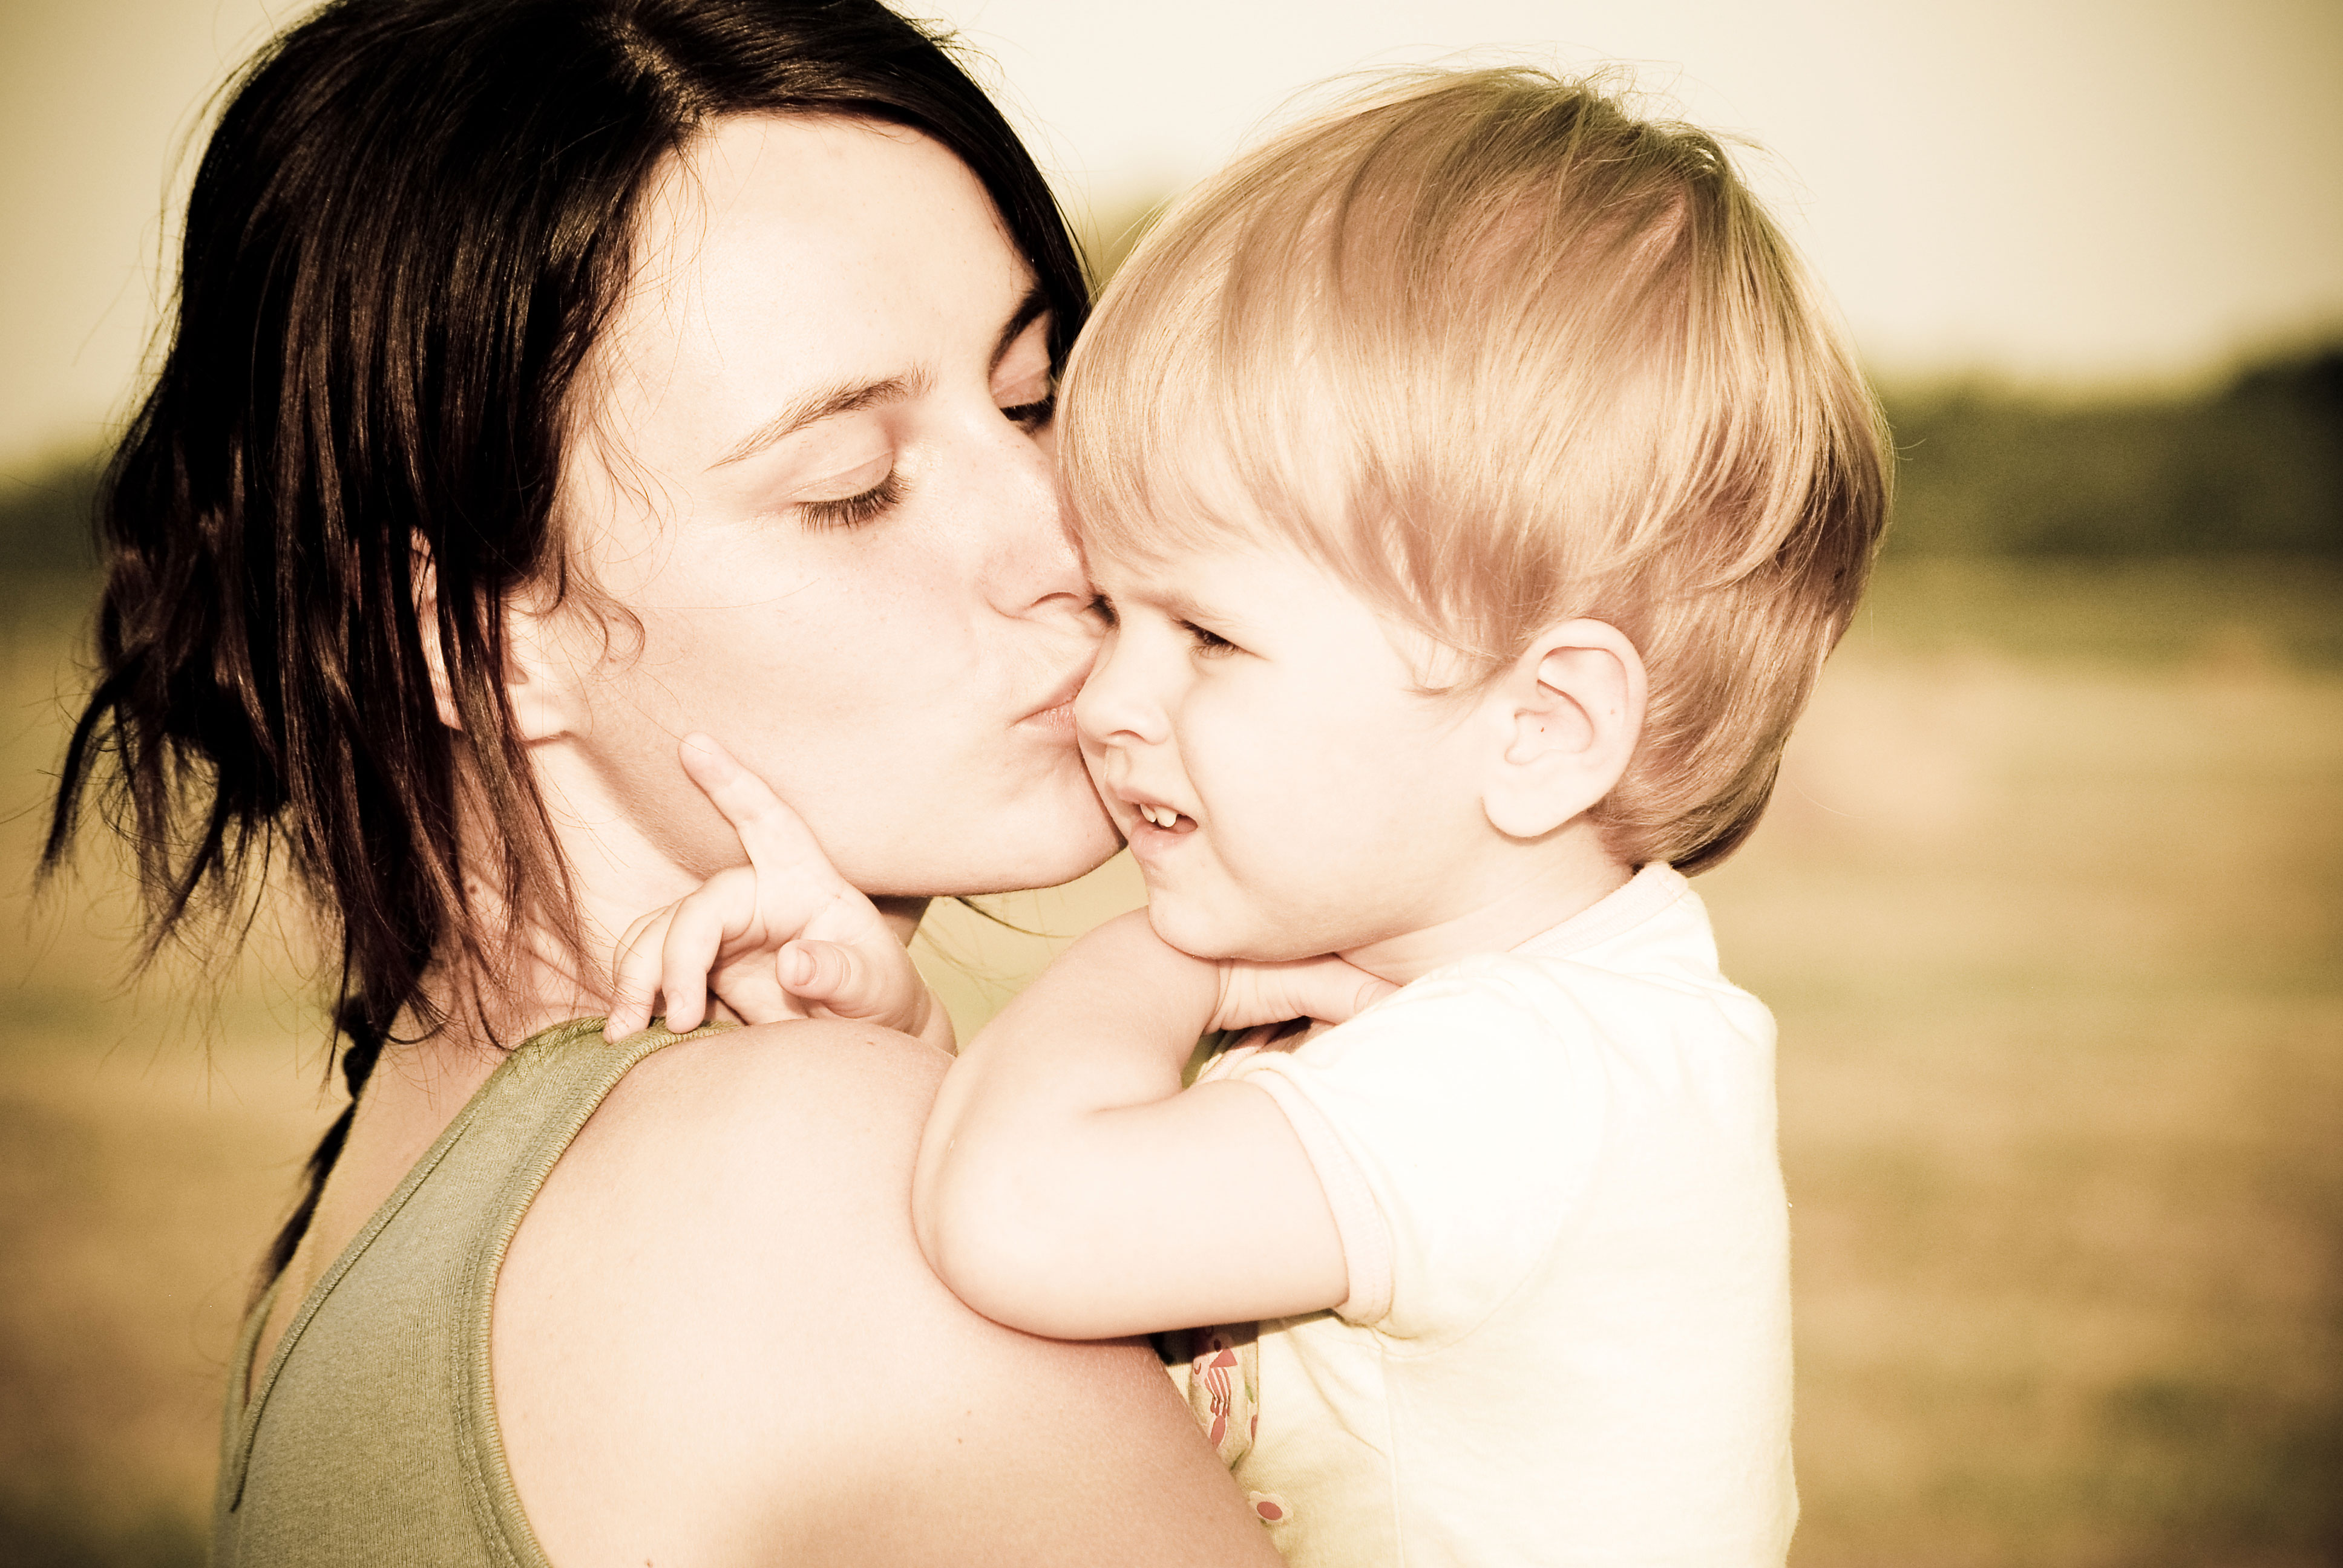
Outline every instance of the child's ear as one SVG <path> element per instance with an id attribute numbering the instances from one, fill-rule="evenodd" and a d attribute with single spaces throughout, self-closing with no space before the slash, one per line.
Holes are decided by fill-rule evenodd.
<path id="1" fill-rule="evenodd" d="M 1482 800 L 1489 822 L 1511 838 L 1541 838 L 1590 809 L 1614 789 L 1640 739 L 1646 703 L 1646 675 L 1639 653 L 1625 635 L 1605 622 L 1578 618 L 1544 630 L 1488 690 L 1485 699 L 1501 735 L 1486 767 Z"/>
<path id="2" fill-rule="evenodd" d="M 553 739 L 574 729 L 581 695 L 572 666 L 561 657 L 560 640 L 551 615 L 514 601 L 504 608 L 504 632 L 507 693 L 518 737 L 524 744 Z M 455 699 L 440 633 L 436 563 L 428 546 L 418 535 L 414 538 L 411 577 L 420 639 L 440 722 L 452 730 L 465 728 Z"/>

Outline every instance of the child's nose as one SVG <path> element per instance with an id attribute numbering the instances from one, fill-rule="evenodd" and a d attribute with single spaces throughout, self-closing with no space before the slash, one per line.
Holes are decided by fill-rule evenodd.
<path id="1" fill-rule="evenodd" d="M 1148 696 L 1128 638 L 1117 631 L 1111 631 L 1073 707 L 1077 729 L 1084 740 L 1098 746 L 1155 743 L 1167 739 L 1168 728 L 1161 705 Z"/>

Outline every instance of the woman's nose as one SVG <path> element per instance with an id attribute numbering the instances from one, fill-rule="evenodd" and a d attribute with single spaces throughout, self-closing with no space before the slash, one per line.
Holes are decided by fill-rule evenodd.
<path id="1" fill-rule="evenodd" d="M 1011 426 L 1002 449 L 1002 508 L 987 574 L 987 586 L 995 606 L 1004 613 L 1081 621 L 1087 632 L 1091 590 L 1069 523 L 1047 444 Z"/>

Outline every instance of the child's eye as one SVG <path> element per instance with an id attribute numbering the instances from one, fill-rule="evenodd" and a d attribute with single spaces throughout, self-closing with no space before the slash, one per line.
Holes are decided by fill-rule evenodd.
<path id="1" fill-rule="evenodd" d="M 823 529 L 850 529 L 872 520 L 901 501 L 905 490 L 898 472 L 891 468 L 879 483 L 865 491 L 849 497 L 799 501 L 797 508 L 803 521 L 811 527 Z"/>
<path id="2" fill-rule="evenodd" d="M 1194 641 L 1196 653 L 1203 657 L 1218 657 L 1239 650 L 1236 645 L 1206 628 L 1182 618 L 1177 624 Z"/>
<path id="3" fill-rule="evenodd" d="M 1088 607 L 1089 612 L 1098 618 L 1103 628 L 1111 630 L 1119 626 L 1119 617 L 1111 600 L 1101 595 L 1093 597 Z"/>

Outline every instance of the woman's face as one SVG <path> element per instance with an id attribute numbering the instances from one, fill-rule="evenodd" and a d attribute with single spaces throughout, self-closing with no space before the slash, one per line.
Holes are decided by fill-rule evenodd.
<path id="1" fill-rule="evenodd" d="M 1054 884 L 1094 866 L 1117 845 L 1078 755 L 1070 709 L 1097 646 L 1085 579 L 1060 518 L 1048 445 L 1051 376 L 1035 282 L 975 177 L 942 146 L 915 133 L 856 122 L 744 116 L 722 121 L 676 159 L 648 194 L 631 288 L 589 357 L 565 475 L 562 522 L 594 589 L 518 628 L 524 666 L 547 672 L 543 704 L 515 689 L 553 809 L 618 861 L 643 855 L 693 879 L 741 858 L 731 833 L 680 772 L 676 741 L 694 729 L 714 734 L 798 809 L 847 878 L 871 894 L 928 895 Z"/>

